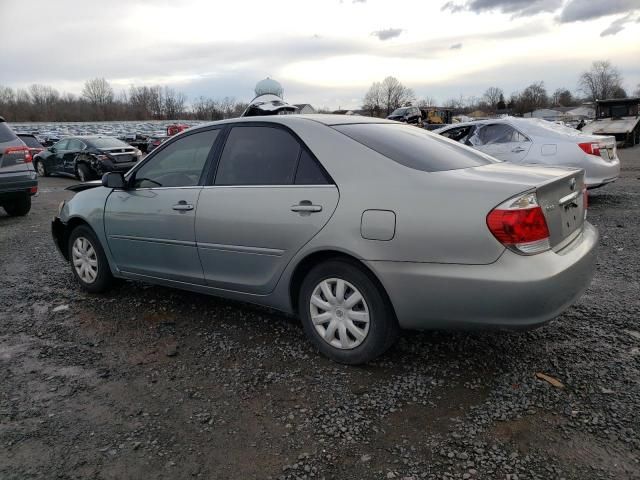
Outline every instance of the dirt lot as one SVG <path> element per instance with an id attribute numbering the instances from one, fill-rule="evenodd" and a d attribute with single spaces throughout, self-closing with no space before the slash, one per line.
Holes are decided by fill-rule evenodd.
<path id="1" fill-rule="evenodd" d="M 25 218 L 0 218 L 0 479 L 47 478 L 198 478 L 215 479 L 290 478 L 381 479 L 396 478 L 545 479 L 640 478 L 640 238 L 640 148 L 620 151 L 624 173 L 617 183 L 592 192 L 589 218 L 602 232 L 597 275 L 580 303 L 543 328 L 526 333 L 405 333 L 396 347 L 374 364 L 359 368 L 340 366 L 320 357 L 309 346 L 297 321 L 267 310 L 190 293 L 126 282 L 107 295 L 87 295 L 75 286 L 68 266 L 54 249 L 48 224 L 72 179 L 43 178 L 32 212 Z M 559 389 L 533 375 L 541 371 L 564 383 Z"/>

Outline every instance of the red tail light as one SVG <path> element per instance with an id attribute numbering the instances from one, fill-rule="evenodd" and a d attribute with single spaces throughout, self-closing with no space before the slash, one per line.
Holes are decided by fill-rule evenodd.
<path id="1" fill-rule="evenodd" d="M 32 163 L 32 156 L 28 147 L 24 146 L 20 146 L 18 147 L 10 147 L 5 149 L 4 153 L 5 157 L 3 161 L 4 165 L 9 165 L 8 161 L 13 160 L 14 164 L 21 163 Z"/>
<path id="2" fill-rule="evenodd" d="M 523 254 L 531 254 L 540 253 L 550 248 L 549 237 L 549 232 L 544 213 L 538 203 L 535 193 L 530 193 L 507 201 L 497 207 L 489 213 L 486 220 L 488 228 L 498 241 L 509 248 Z"/>
<path id="3" fill-rule="evenodd" d="M 588 143 L 579 143 L 578 146 L 587 154 L 591 155 L 600 156 L 600 144 L 598 143 L 586 142 Z"/>

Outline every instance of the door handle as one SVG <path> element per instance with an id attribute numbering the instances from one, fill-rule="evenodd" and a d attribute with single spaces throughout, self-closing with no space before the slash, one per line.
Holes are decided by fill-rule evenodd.
<path id="1" fill-rule="evenodd" d="M 178 204 L 172 206 L 172 209 L 178 211 L 189 211 L 194 209 L 194 207 L 192 204 L 188 204 L 186 201 L 182 200 L 178 202 Z"/>
<path id="2" fill-rule="evenodd" d="M 521 147 L 516 147 L 511 150 L 514 153 L 519 153 L 525 151 L 525 149 Z"/>
<path id="3" fill-rule="evenodd" d="M 315 205 L 310 202 L 312 201 L 304 200 L 299 203 L 299 204 L 291 206 L 291 211 L 296 212 L 303 214 L 307 214 L 322 211 L 322 205 Z"/>

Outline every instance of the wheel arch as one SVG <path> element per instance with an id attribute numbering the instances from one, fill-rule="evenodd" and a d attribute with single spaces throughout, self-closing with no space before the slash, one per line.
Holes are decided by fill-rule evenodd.
<path id="1" fill-rule="evenodd" d="M 85 226 L 89 228 L 97 238 L 99 238 L 95 231 L 88 222 L 84 219 L 80 217 L 71 217 L 65 225 L 64 231 L 62 232 L 61 245 L 65 248 L 61 248 L 61 252 L 66 260 L 69 260 L 69 256 L 68 252 L 69 248 L 68 242 L 71 234 L 74 229 L 80 226 Z"/>
<path id="2" fill-rule="evenodd" d="M 303 279 L 314 267 L 324 262 L 331 260 L 341 260 L 351 264 L 363 271 L 376 284 L 397 320 L 394 307 L 384 286 L 375 273 L 360 259 L 348 253 L 337 250 L 319 250 L 311 253 L 298 262 L 289 279 L 289 298 L 293 312 L 298 314 L 298 301 Z"/>

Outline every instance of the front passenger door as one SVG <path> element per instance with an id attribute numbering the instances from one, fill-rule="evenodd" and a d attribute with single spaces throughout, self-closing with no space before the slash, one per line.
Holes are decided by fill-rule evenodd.
<path id="1" fill-rule="evenodd" d="M 84 143 L 77 139 L 70 139 L 68 144 L 67 149 L 62 156 L 62 168 L 65 173 L 76 175 L 76 167 L 75 160 L 84 147 Z"/>
<path id="2" fill-rule="evenodd" d="M 195 240 L 195 221 L 204 170 L 218 136 L 219 128 L 189 134 L 176 139 L 154 154 L 128 177 L 130 187 L 124 190 L 114 190 L 108 197 L 105 208 L 105 228 L 108 244 L 116 264 L 121 271 L 131 274 L 193 284 L 204 284 L 204 278 Z"/>
<path id="3" fill-rule="evenodd" d="M 48 158 L 50 164 L 45 166 L 52 172 L 59 173 L 64 172 L 63 158 L 68 148 L 69 140 L 63 139 L 58 142 L 52 146 L 52 154 Z"/>

